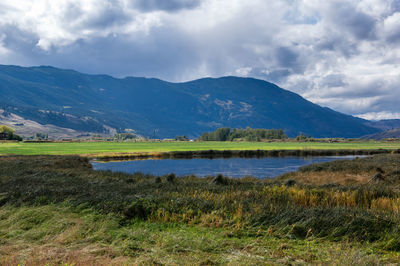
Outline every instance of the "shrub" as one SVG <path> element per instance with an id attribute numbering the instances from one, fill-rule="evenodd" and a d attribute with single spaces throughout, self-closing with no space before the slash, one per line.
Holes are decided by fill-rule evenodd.
<path id="1" fill-rule="evenodd" d="M 126 218 L 131 219 L 135 218 L 137 219 L 146 220 L 151 213 L 151 208 L 149 208 L 144 200 L 139 200 L 135 202 L 134 202 L 129 206 L 125 209 L 123 213 Z"/>
<path id="2" fill-rule="evenodd" d="M 212 181 L 213 184 L 220 185 L 227 185 L 228 183 L 228 179 L 223 176 L 222 174 L 218 174 Z"/>
<path id="3" fill-rule="evenodd" d="M 174 173 L 171 173 L 167 175 L 166 178 L 167 182 L 171 183 L 175 182 L 176 176 Z"/>

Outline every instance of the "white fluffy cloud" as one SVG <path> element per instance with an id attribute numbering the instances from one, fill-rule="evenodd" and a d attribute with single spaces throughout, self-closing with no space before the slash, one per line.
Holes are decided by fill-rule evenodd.
<path id="1" fill-rule="evenodd" d="M 276 1 L 254 0 L 89 0 L 3 0 L 0 4 L 0 64 L 51 65 L 92 73 L 104 73 L 122 77 L 128 75 L 157 77 L 173 81 L 180 81 L 209 76 L 235 75 L 248 76 L 265 79 L 295 92 L 316 103 L 347 113 L 371 119 L 398 117 L 400 112 L 397 100 L 400 96 L 400 0 L 356 0 L 352 1 L 336 0 L 323 1 L 315 0 L 286 0 Z"/>

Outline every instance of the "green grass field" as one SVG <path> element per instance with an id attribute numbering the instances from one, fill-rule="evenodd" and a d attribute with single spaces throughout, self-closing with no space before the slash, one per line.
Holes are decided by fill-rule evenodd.
<path id="1" fill-rule="evenodd" d="M 62 143 L 0 143 L 0 155 L 71 155 L 94 154 L 131 153 L 160 152 L 183 151 L 216 150 L 255 150 L 259 149 L 264 150 L 332 150 L 340 149 L 342 150 L 349 149 L 400 149 L 400 142 L 374 142 L 341 142 L 337 143 L 315 142 L 135 142 L 84 142 Z"/>

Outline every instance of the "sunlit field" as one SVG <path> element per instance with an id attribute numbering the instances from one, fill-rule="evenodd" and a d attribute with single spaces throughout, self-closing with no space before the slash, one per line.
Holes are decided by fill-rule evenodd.
<path id="1" fill-rule="evenodd" d="M 340 142 L 336 143 L 320 142 L 69 142 L 59 143 L 55 142 L 43 143 L 0 143 L 0 155 L 71 155 L 94 154 L 131 153 L 160 152 L 183 151 L 218 150 L 312 150 L 325 150 L 380 149 L 400 149 L 400 142 L 389 142 L 366 141 L 362 142 Z"/>

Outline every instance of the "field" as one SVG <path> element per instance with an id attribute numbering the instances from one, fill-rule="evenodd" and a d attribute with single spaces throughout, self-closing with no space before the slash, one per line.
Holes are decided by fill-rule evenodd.
<path id="1" fill-rule="evenodd" d="M 93 171 L 88 159 L 75 156 L 9 156 L 0 158 L 0 265 L 112 265 L 141 264 L 148 265 L 173 264 L 199 265 L 310 264 L 362 265 L 396 264 L 400 259 L 400 154 L 382 154 L 350 161 L 338 161 L 303 167 L 298 172 L 285 175 L 275 179 L 259 180 L 251 178 L 233 179 L 222 177 L 197 178 L 193 176 L 177 177 L 172 174 L 159 177 L 137 173 L 132 175 L 105 171 Z"/>
<path id="2" fill-rule="evenodd" d="M 0 143 L 0 155 L 102 155 L 122 153 L 141 153 L 183 151 L 218 150 L 312 150 L 326 150 L 379 149 L 386 149 L 391 150 L 396 149 L 400 149 L 400 142 L 386 142 L 367 141 L 363 142 L 340 142 L 336 143 L 318 142 L 77 142 L 55 143 Z"/>

